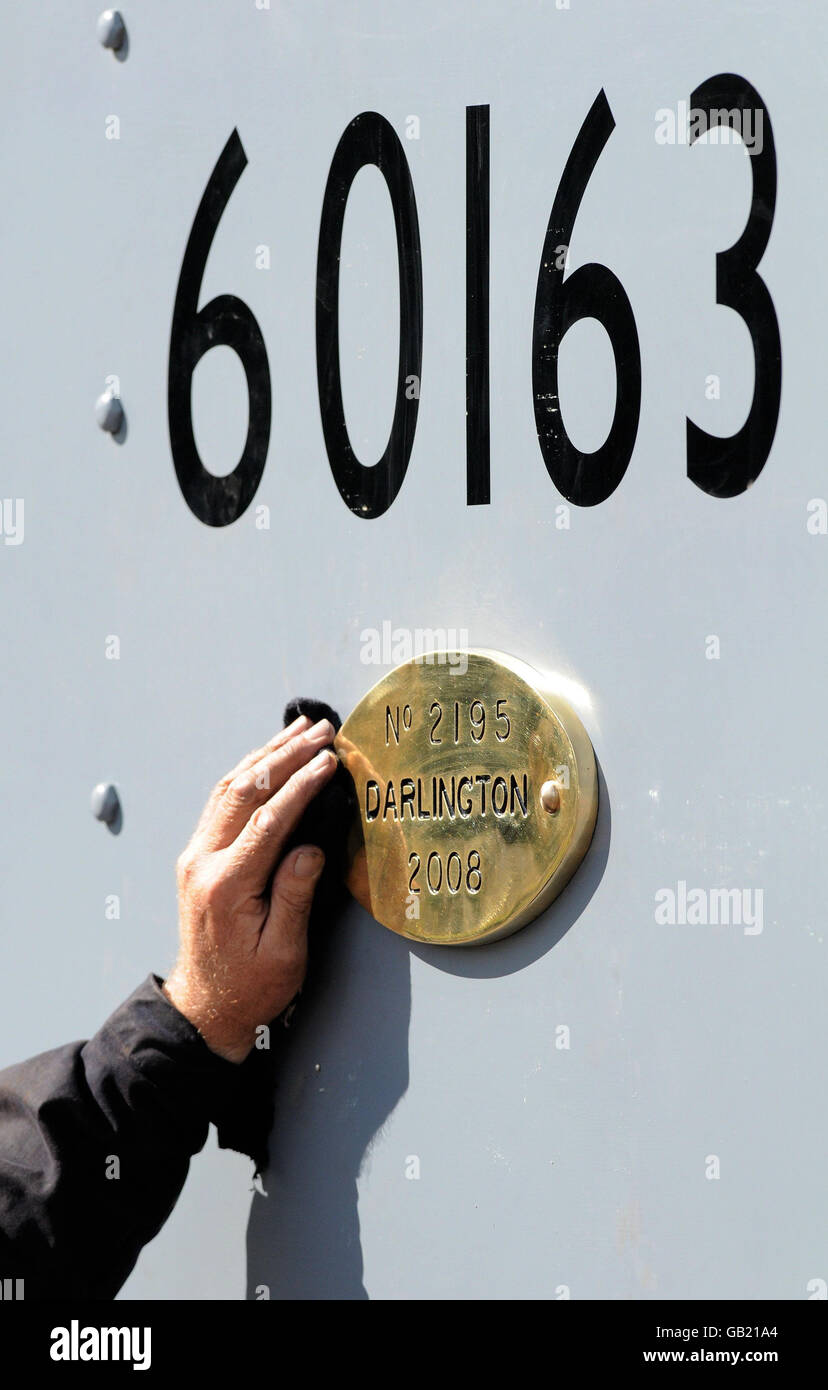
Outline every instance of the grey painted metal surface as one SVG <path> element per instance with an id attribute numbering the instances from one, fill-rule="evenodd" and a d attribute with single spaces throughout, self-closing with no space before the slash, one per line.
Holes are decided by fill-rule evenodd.
<path id="1" fill-rule="evenodd" d="M 0 555 L 3 648 L 2 1063 L 88 1034 L 151 968 L 164 973 L 176 950 L 174 864 L 214 779 L 276 726 L 289 695 L 313 692 L 347 712 L 383 670 L 360 663 L 362 629 L 451 627 L 573 680 L 604 777 L 597 839 L 578 875 L 542 919 L 510 940 L 464 955 L 408 946 L 352 907 L 338 923 L 323 990 L 298 1027 L 283 1067 L 267 1196 L 251 1193 L 250 1164 L 207 1146 L 166 1229 L 144 1254 L 124 1293 L 141 1298 L 333 1297 L 811 1297 L 828 1277 L 824 1200 L 826 661 L 822 630 L 828 539 L 807 529 L 825 492 L 824 53 L 828 15 L 809 3 L 513 3 L 184 4 L 150 1 L 124 12 L 130 51 L 120 63 L 97 42 L 95 7 L 9 8 L 3 27 L 3 498 L 24 500 L 22 544 L 6 507 Z M 347 122 L 370 108 L 385 114 L 403 141 L 416 192 L 424 260 L 423 390 L 410 470 L 391 510 L 367 523 L 344 507 L 326 461 L 316 388 L 314 301 L 319 215 L 330 159 Z M 603 86 L 617 124 L 588 184 L 572 240 L 572 267 L 597 259 L 618 274 L 633 307 L 641 346 L 642 408 L 635 453 L 619 488 L 601 506 L 571 509 L 567 530 L 537 444 L 531 389 L 532 317 L 540 253 L 554 193 L 585 115 Z M 208 529 L 188 511 L 173 472 L 165 412 L 171 312 L 185 244 L 211 169 L 234 126 L 250 160 L 218 226 L 200 296 L 237 293 L 258 318 L 271 364 L 273 423 L 267 465 L 253 505 L 232 527 Z M 685 415 L 718 435 L 738 430 L 750 405 L 754 372 L 748 333 L 736 314 L 715 304 L 715 255 L 738 238 L 750 200 L 750 163 L 742 148 L 657 144 L 655 116 L 717 71 L 742 73 L 762 94 L 773 123 L 780 181 L 775 221 L 762 266 L 783 336 L 783 392 L 776 442 L 756 486 L 730 501 L 707 496 L 685 478 Z M 398 299 L 391 204 L 377 170 L 359 174 L 346 213 L 341 283 L 343 392 L 354 446 L 364 461 L 380 456 L 393 413 Z M 492 504 L 465 505 L 465 106 L 491 103 Z M 612 353 L 602 329 L 585 321 L 570 331 L 560 354 L 564 421 L 581 448 L 597 448 L 611 424 L 615 385 Z M 246 395 L 239 361 L 220 347 L 196 369 L 193 420 L 205 465 L 219 473 L 235 464 L 245 433 Z M 763 928 L 657 922 L 658 892 L 745 889 Z M 129 433 L 118 442 L 96 427 L 92 406 L 112 375 L 129 411 Z M 88 813 L 92 785 L 117 784 L 124 822 L 116 837 Z"/>

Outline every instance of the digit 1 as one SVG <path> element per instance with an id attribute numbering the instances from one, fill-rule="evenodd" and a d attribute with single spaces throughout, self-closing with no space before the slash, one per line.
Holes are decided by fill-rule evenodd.
<path id="1" fill-rule="evenodd" d="M 489 372 L 489 265 L 490 243 L 490 140 L 489 105 L 466 107 L 466 409 L 467 505 L 490 503 L 490 395 Z"/>

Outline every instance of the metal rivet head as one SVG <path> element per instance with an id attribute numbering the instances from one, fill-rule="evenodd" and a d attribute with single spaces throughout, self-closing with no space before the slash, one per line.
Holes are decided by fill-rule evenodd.
<path id="1" fill-rule="evenodd" d="M 104 11 L 100 16 L 97 23 L 97 33 L 98 39 L 102 46 L 115 52 L 122 47 L 126 36 L 126 28 L 122 17 L 119 11 L 110 9 Z"/>
<path id="2" fill-rule="evenodd" d="M 108 825 L 112 825 L 117 821 L 120 811 L 120 803 L 117 791 L 114 785 L 106 783 L 100 783 L 93 788 L 90 801 L 92 812 L 96 819 Z"/>
<path id="3" fill-rule="evenodd" d="M 124 410 L 119 397 L 107 391 L 97 398 L 95 405 L 95 418 L 100 428 L 106 432 L 115 435 L 121 430 L 124 420 Z"/>
<path id="4" fill-rule="evenodd" d="M 559 783 L 553 780 L 548 780 L 541 786 L 540 793 L 540 800 L 543 807 L 546 811 L 553 814 L 559 811 L 561 803 L 560 787 Z"/>

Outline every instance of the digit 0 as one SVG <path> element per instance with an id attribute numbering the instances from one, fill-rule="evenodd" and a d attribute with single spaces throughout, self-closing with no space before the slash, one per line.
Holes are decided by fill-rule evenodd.
<path id="1" fill-rule="evenodd" d="M 422 276 L 420 238 L 414 189 L 405 153 L 393 127 L 377 112 L 362 112 L 346 128 L 335 151 L 324 194 L 318 246 L 316 296 L 316 335 L 318 387 L 323 430 L 330 467 L 342 498 L 356 516 L 367 519 L 381 516 L 394 502 L 406 474 L 414 439 L 419 403 L 422 356 Z M 367 164 L 376 164 L 387 183 L 395 220 L 399 276 L 400 326 L 396 404 L 389 438 L 383 455 L 375 465 L 364 466 L 352 448 L 345 419 L 339 356 L 339 285 L 341 241 L 347 199 L 356 174 Z M 416 389 L 407 390 L 407 381 L 416 378 Z"/>

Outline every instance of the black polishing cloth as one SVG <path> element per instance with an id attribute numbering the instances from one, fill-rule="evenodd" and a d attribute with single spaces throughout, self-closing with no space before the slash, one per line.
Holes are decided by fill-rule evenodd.
<path id="1" fill-rule="evenodd" d="M 309 937 L 309 949 L 312 960 L 320 933 L 330 921 L 331 913 L 341 906 L 345 896 L 344 882 L 346 867 L 348 828 L 352 817 L 355 797 L 352 780 L 343 766 L 339 765 L 332 777 L 307 808 L 289 842 L 288 848 L 305 843 L 319 845 L 326 857 L 325 866 L 315 892 Z M 314 699 L 298 697 L 289 702 L 284 711 L 284 724 L 288 725 L 301 715 L 305 715 L 314 722 L 327 718 L 338 733 L 342 722 L 337 712 L 328 704 Z"/>
<path id="2" fill-rule="evenodd" d="M 346 895 L 344 884 L 348 832 L 355 801 L 352 780 L 341 764 L 329 781 L 308 806 L 285 848 L 285 852 L 299 844 L 317 844 L 325 854 L 325 865 L 315 892 L 309 931 L 309 982 L 313 977 L 313 963 L 324 943 L 333 916 L 342 905 Z M 274 1116 L 274 1089 L 277 1060 L 286 1040 L 282 1022 L 287 1023 L 295 1002 L 272 1024 L 269 1050 L 254 1048 L 239 1069 L 239 1083 L 217 1123 L 219 1145 L 249 1154 L 253 1158 L 257 1172 L 265 1171 L 268 1163 L 268 1142 Z M 314 722 L 327 717 L 337 732 L 342 725 L 338 713 L 324 702 L 308 698 L 295 698 L 287 704 L 284 716 L 285 727 L 304 714 Z"/>

